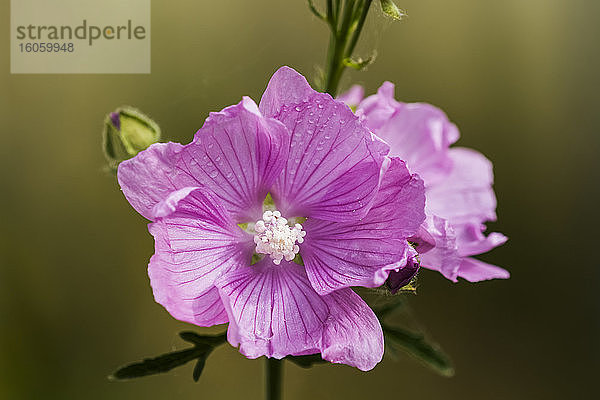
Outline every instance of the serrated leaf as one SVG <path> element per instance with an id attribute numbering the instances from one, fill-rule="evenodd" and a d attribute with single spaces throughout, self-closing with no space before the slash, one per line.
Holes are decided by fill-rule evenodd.
<path id="1" fill-rule="evenodd" d="M 451 376 L 455 373 L 449 358 L 436 343 L 428 341 L 422 333 L 413 332 L 396 327 L 392 327 L 382 324 L 385 337 L 386 347 L 393 351 L 402 350 L 415 358 L 431 369 L 443 376 Z"/>
<path id="2" fill-rule="evenodd" d="M 182 339 L 188 342 L 198 345 L 207 345 L 213 347 L 223 344 L 226 340 L 226 333 L 218 335 L 198 335 L 197 333 L 190 331 L 183 331 L 178 334 Z"/>
<path id="3" fill-rule="evenodd" d="M 380 0 L 380 3 L 382 11 L 387 15 L 391 17 L 395 20 L 401 20 L 406 14 L 400 9 L 397 6 L 392 0 Z"/>
<path id="4" fill-rule="evenodd" d="M 188 331 L 183 331 L 178 334 L 182 339 L 193 344 L 194 347 L 183 350 L 168 353 L 152 358 L 147 358 L 142 361 L 127 365 L 118 369 L 110 378 L 118 380 L 132 379 L 155 374 L 164 373 L 183 365 L 197 358 L 196 365 L 193 372 L 193 379 L 197 382 L 202 372 L 207 358 L 217 345 L 218 346 L 226 341 L 226 334 L 216 335 L 199 335 L 194 332 Z"/>
<path id="5" fill-rule="evenodd" d="M 320 354 L 310 354 L 312 355 L 292 356 L 288 356 L 284 358 L 290 361 L 299 366 L 303 368 L 309 368 L 316 364 L 320 364 L 327 363 L 327 361 L 322 359 Z"/>
<path id="6" fill-rule="evenodd" d="M 132 379 L 155 374 L 164 373 L 195 359 L 202 355 L 202 350 L 195 348 L 164 354 L 154 358 L 147 358 L 140 362 L 133 363 L 125 366 L 117 370 L 111 377 L 118 380 Z"/>
<path id="7" fill-rule="evenodd" d="M 199 358 L 194 368 L 193 373 L 193 379 L 196 383 L 198 381 L 202 373 L 205 366 L 207 356 L 203 358 Z"/>

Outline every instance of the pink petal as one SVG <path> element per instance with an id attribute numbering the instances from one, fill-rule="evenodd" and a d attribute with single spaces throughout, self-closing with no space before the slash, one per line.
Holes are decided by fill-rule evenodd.
<path id="1" fill-rule="evenodd" d="M 376 133 L 387 121 L 395 112 L 400 105 L 401 104 L 394 99 L 394 91 L 395 85 L 387 80 L 378 90 L 377 94 L 368 97 L 362 101 L 357 109 L 357 115 L 362 117 L 369 128 Z"/>
<path id="2" fill-rule="evenodd" d="M 218 113 L 211 113 L 204 125 L 196 134 L 193 142 L 181 151 L 181 158 L 177 168 L 193 177 L 198 185 L 207 187 L 218 197 L 237 222 L 257 221 L 262 213 L 262 203 L 267 193 L 275 180 L 279 176 L 288 156 L 289 135 L 285 127 L 277 121 L 262 116 L 254 102 L 246 97 L 236 105 L 228 107 Z"/>
<path id="3" fill-rule="evenodd" d="M 448 279 L 457 282 L 458 270 L 462 259 L 459 255 L 457 249 L 455 232 L 446 220 L 435 216 L 427 217 L 424 225 L 435 241 L 435 247 L 424 254 L 420 256 L 421 262 L 421 266 L 425 268 L 438 271 Z"/>
<path id="4" fill-rule="evenodd" d="M 410 175 L 403 161 L 395 158 L 386 172 L 373 206 L 365 218 L 355 222 L 333 222 L 310 218 L 306 222 L 304 226 L 307 233 L 305 241 L 300 247 L 308 276 L 315 290 L 321 294 L 326 294 L 341 288 L 355 286 L 377 287 L 383 284 L 391 271 L 397 271 L 407 265 L 407 252 L 410 247 L 406 239 L 415 233 L 425 218 L 424 211 L 425 200 L 423 182 L 416 176 Z"/>
<path id="5" fill-rule="evenodd" d="M 387 145 L 374 137 L 359 121 L 349 108 L 342 103 L 334 100 L 328 94 L 318 93 L 309 86 L 305 78 L 289 67 L 282 67 L 273 76 L 261 100 L 260 108 L 264 115 L 277 119 L 285 124 L 292 136 L 289 147 L 289 159 L 282 175 L 275 184 L 272 193 L 279 209 L 285 216 L 308 216 L 331 221 L 349 221 L 363 218 L 377 193 L 381 166 L 388 149 Z"/>
<path id="6" fill-rule="evenodd" d="M 284 261 L 277 267 L 268 259 L 256 264 L 230 273 L 220 279 L 217 284 L 229 316 L 228 340 L 234 346 L 239 346 L 241 352 L 250 359 L 262 356 L 282 358 L 288 355 L 297 355 L 321 353 L 324 358 L 333 362 L 342 362 L 363 369 L 370 369 L 380 360 L 383 352 L 383 340 L 380 326 L 374 314 L 359 297 L 348 289 L 321 298 L 312 288 L 302 267 L 294 263 Z"/>
<path id="7" fill-rule="evenodd" d="M 408 240 L 416 245 L 419 254 L 423 254 L 431 250 L 435 247 L 435 240 L 433 236 L 427 231 L 426 227 L 427 226 L 423 224 L 418 228 L 417 232 L 408 239 Z"/>
<path id="8" fill-rule="evenodd" d="M 214 198 L 200 188 L 185 188 L 172 193 L 162 202 L 155 206 L 157 221 L 149 225 L 150 233 L 155 237 L 155 253 L 151 258 L 148 270 L 155 298 L 157 302 L 163 305 L 172 316 L 180 320 L 202 326 L 209 326 L 227 322 L 227 316 L 217 291 L 214 286 L 215 279 L 226 272 L 247 264 L 252 252 L 252 239 L 235 225 L 228 213 Z"/>
<path id="9" fill-rule="evenodd" d="M 469 224 L 454 225 L 453 227 L 456 234 L 459 254 L 462 256 L 468 256 L 481 254 L 489 251 L 496 247 L 505 243 L 509 239 L 504 235 L 497 232 L 492 232 L 486 237 L 483 233 L 486 228 L 484 224 L 468 223 Z"/>
<path id="10" fill-rule="evenodd" d="M 155 144 L 135 157 L 120 164 L 118 174 L 120 184 L 126 197 L 135 209 L 148 219 L 153 219 L 152 212 L 155 205 L 164 199 L 172 191 L 192 186 L 206 188 L 218 197 L 235 220 L 239 222 L 256 221 L 262 212 L 262 202 L 268 190 L 280 174 L 287 160 L 289 135 L 285 127 L 278 121 L 261 116 L 255 103 L 250 98 L 244 98 L 241 102 L 218 113 L 211 113 L 204 125 L 197 133 L 193 142 L 185 146 L 173 143 L 163 144 Z"/>
<path id="11" fill-rule="evenodd" d="M 375 95 L 369 97 L 362 102 L 357 110 L 357 114 L 363 117 L 365 122 L 371 130 L 390 145 L 390 154 L 406 161 L 411 172 L 417 173 L 424 179 L 427 187 L 443 179 L 449 173 L 451 166 L 451 161 L 448 156 L 448 147 L 458 139 L 459 133 L 455 125 L 450 122 L 443 111 L 429 104 L 423 103 L 402 103 L 394 100 L 394 85 L 389 82 L 385 82 Z"/>
<path id="12" fill-rule="evenodd" d="M 324 297 L 329 307 L 329 317 L 326 322 L 323 336 L 322 351 L 322 357 L 330 362 L 347 364 L 356 367 L 361 370 L 366 371 L 373 369 L 382 359 L 384 351 L 384 340 L 381 326 L 376 316 L 366 303 L 355 293 L 350 288 L 336 291 Z"/>
<path id="13" fill-rule="evenodd" d="M 476 282 L 493 279 L 507 279 L 510 277 L 510 273 L 502 268 L 492 265 L 470 257 L 467 257 L 462 259 L 458 273 L 458 276 L 467 280 L 470 282 Z"/>
<path id="14" fill-rule="evenodd" d="M 174 167 L 178 154 L 184 146 L 170 142 L 153 144 L 146 150 L 141 152 L 134 158 L 121 162 L 118 169 L 118 180 L 125 196 L 134 209 L 147 219 L 153 220 L 152 211 L 155 205 L 166 198 L 173 191 L 189 186 L 194 186 L 194 181 L 190 176 L 178 173 Z"/>
<path id="15" fill-rule="evenodd" d="M 337 97 L 337 100 L 344 102 L 347 105 L 352 108 L 356 108 L 363 99 L 364 97 L 364 88 L 359 85 L 353 85 L 351 88 Z"/>
<path id="16" fill-rule="evenodd" d="M 479 152 L 464 148 L 453 148 L 448 152 L 453 164 L 450 175 L 440 182 L 427 188 L 427 213 L 439 216 L 448 220 L 453 224 L 472 222 L 480 223 L 489 220 L 495 220 L 496 199 L 492 187 L 493 179 L 492 164 Z"/>

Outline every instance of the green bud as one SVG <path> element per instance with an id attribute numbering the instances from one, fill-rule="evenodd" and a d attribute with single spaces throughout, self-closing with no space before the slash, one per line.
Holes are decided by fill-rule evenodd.
<path id="1" fill-rule="evenodd" d="M 391 0 L 380 0 L 380 4 L 383 12 L 387 15 L 395 20 L 400 20 L 404 17 L 406 16 L 405 12 L 398 8 L 396 4 Z"/>
<path id="2" fill-rule="evenodd" d="M 363 59 L 359 57 L 355 59 L 353 59 L 349 57 L 344 59 L 343 61 L 343 65 L 347 67 L 349 67 L 359 71 L 364 69 L 375 61 L 376 54 L 374 51 L 374 54 L 366 59 Z"/>
<path id="3" fill-rule="evenodd" d="M 115 169 L 120 162 L 131 158 L 154 143 L 160 141 L 160 128 L 154 121 L 137 109 L 128 106 L 124 106 L 108 114 L 105 119 L 103 137 L 103 148 L 105 156 L 108 161 L 111 168 Z"/>

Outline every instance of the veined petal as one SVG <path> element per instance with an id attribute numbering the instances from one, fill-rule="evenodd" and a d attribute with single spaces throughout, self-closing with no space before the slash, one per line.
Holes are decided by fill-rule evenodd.
<path id="1" fill-rule="evenodd" d="M 334 292 L 324 297 L 329 309 L 329 317 L 325 325 L 321 355 L 324 359 L 334 363 L 341 363 L 351 365 L 361 370 L 366 371 L 373 369 L 382 359 L 384 351 L 384 340 L 381 326 L 375 314 L 361 298 L 348 287 Z"/>
<path id="2" fill-rule="evenodd" d="M 349 289 L 321 297 L 312 288 L 302 267 L 292 262 L 283 261 L 278 267 L 268 260 L 263 260 L 255 265 L 234 271 L 222 277 L 217 283 L 229 317 L 228 340 L 234 346 L 239 346 L 240 352 L 249 358 L 256 358 L 262 356 L 282 358 L 288 355 L 299 355 L 319 353 L 328 361 L 345 363 L 363 369 L 370 369 L 380 360 L 383 353 L 383 339 L 380 326 L 374 314 L 362 300 Z"/>
<path id="3" fill-rule="evenodd" d="M 470 282 L 476 282 L 493 279 L 507 279 L 510 277 L 510 273 L 504 269 L 481 261 L 470 257 L 466 257 L 462 259 L 458 272 L 458 276 L 465 279 Z"/>
<path id="4" fill-rule="evenodd" d="M 289 135 L 285 127 L 276 120 L 263 117 L 254 102 L 246 96 L 239 104 L 225 108 L 220 112 L 211 114 L 203 126 L 196 134 L 193 142 L 181 151 L 180 163 L 176 166 L 181 172 L 189 175 L 200 186 L 206 187 L 219 198 L 236 222 L 256 221 L 262 213 L 262 203 L 273 182 L 280 175 L 288 156 Z"/>
<path id="5" fill-rule="evenodd" d="M 148 226 L 155 239 L 155 252 L 150 261 L 148 270 L 156 301 L 165 307 L 172 316 L 180 320 L 201 326 L 208 326 L 227 322 L 227 315 L 214 284 L 215 279 L 226 272 L 237 269 L 249 262 L 252 250 L 252 238 L 237 227 L 225 209 L 209 194 L 204 192 L 204 189 L 187 187 L 171 193 L 164 201 L 155 206 L 156 221 Z"/>
<path id="6" fill-rule="evenodd" d="M 278 267 L 268 259 L 228 274 L 217 282 L 224 303 L 228 311 L 230 323 L 228 331 L 228 340 L 234 346 L 240 346 L 240 352 L 251 359 L 265 355 L 269 357 L 282 358 L 288 355 L 306 354 L 319 352 L 323 325 L 328 317 L 328 309 L 326 304 L 311 287 L 301 266 L 284 260 Z"/>
<path id="7" fill-rule="evenodd" d="M 327 94 L 315 92 L 308 84 L 305 78 L 289 67 L 282 67 L 272 77 L 260 103 L 260 108 L 264 115 L 275 118 L 283 123 L 291 134 L 289 146 L 289 158 L 282 174 L 275 184 L 272 193 L 279 210 L 287 216 L 306 216 L 333 221 L 355 221 L 365 216 L 377 192 L 383 160 L 388 151 L 388 146 L 372 135 L 345 104 L 333 99 Z"/>
<path id="8" fill-rule="evenodd" d="M 451 148 L 448 153 L 452 161 L 452 169 L 450 175 L 436 185 L 428 186 L 427 194 L 427 214 L 434 214 L 446 219 L 453 224 L 472 222 L 480 223 L 484 221 L 496 221 L 496 199 L 492 188 L 493 178 L 492 163 L 479 152 L 465 148 Z"/>
<path id="9" fill-rule="evenodd" d="M 179 153 L 183 148 L 181 144 L 169 142 L 170 143 L 157 143 L 152 145 L 147 149 L 141 152 L 135 157 L 120 163 L 118 169 L 118 181 L 126 198 L 135 210 L 149 220 L 153 219 L 152 211 L 156 204 L 162 201 L 173 191 L 190 186 L 194 186 L 195 182 L 188 174 L 180 174 L 174 167 Z"/>
<path id="10" fill-rule="evenodd" d="M 287 159 L 289 144 L 289 135 L 285 127 L 279 122 L 261 115 L 255 103 L 250 98 L 244 98 L 239 104 L 228 107 L 217 113 L 211 113 L 203 126 L 197 133 L 193 142 L 184 146 L 174 143 L 156 144 L 141 152 L 135 157 L 120 164 L 118 171 L 119 182 L 127 199 L 138 212 L 148 219 L 153 219 L 152 209 L 171 192 L 186 187 L 204 187 L 216 195 L 237 222 L 255 221 L 260 215 L 262 210 L 262 202 L 272 184 L 279 176 Z"/>
<path id="11" fill-rule="evenodd" d="M 391 271 L 398 271 L 407 265 L 407 258 L 410 247 L 406 239 L 416 233 L 425 218 L 424 210 L 425 198 L 423 181 L 417 176 L 409 173 L 403 161 L 394 158 L 385 174 L 379 191 L 372 206 L 365 218 L 355 222 L 333 222 L 309 218 L 304 225 L 307 235 L 300 249 L 309 279 L 318 293 L 325 294 L 346 287 L 356 286 L 377 287 L 383 284 Z"/>

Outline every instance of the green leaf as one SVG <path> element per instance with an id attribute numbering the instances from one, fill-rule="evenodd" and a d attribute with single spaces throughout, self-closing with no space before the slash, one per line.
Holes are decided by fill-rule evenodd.
<path id="1" fill-rule="evenodd" d="M 154 358 L 147 358 L 140 362 L 133 363 L 125 366 L 117 370 L 112 376 L 113 379 L 121 380 L 137 378 L 155 374 L 164 373 L 184 364 L 201 356 L 202 352 L 196 348 L 193 348 L 165 354 L 164 354 Z"/>
<path id="2" fill-rule="evenodd" d="M 199 335 L 194 332 L 190 331 L 183 331 L 178 334 L 184 340 L 197 345 L 206 345 L 214 347 L 218 346 L 226 342 L 226 333 L 218 335 Z"/>
<path id="3" fill-rule="evenodd" d="M 198 381 L 203 371 L 206 361 L 206 357 L 204 358 L 199 358 L 193 371 L 193 379 L 196 383 Z"/>
<path id="4" fill-rule="evenodd" d="M 322 359 L 320 354 L 310 354 L 312 355 L 292 356 L 288 356 L 284 358 L 290 361 L 299 366 L 303 368 L 309 368 L 313 366 L 313 365 L 327 363 L 327 361 Z"/>
<path id="5" fill-rule="evenodd" d="M 405 300 L 400 296 L 397 295 L 393 296 L 388 296 L 387 301 L 380 301 L 378 305 L 372 307 L 374 312 L 380 320 L 384 319 L 395 311 L 405 306 L 406 304 Z"/>
<path id="6" fill-rule="evenodd" d="M 377 288 L 372 288 L 354 287 L 353 289 L 373 310 L 380 320 L 382 320 L 394 311 L 407 305 L 405 292 L 400 291 L 393 295 L 389 290 L 385 284 Z"/>
<path id="7" fill-rule="evenodd" d="M 314 4 L 312 0 L 308 0 L 308 5 L 310 10 L 314 15 L 323 20 L 326 21 L 326 16 L 319 11 L 317 9 Z"/>
<path id="8" fill-rule="evenodd" d="M 380 0 L 381 8 L 384 13 L 385 14 L 391 17 L 395 20 L 400 20 L 407 15 L 400 9 L 397 6 L 392 0 Z"/>
<path id="9" fill-rule="evenodd" d="M 175 368 L 183 365 L 193 360 L 197 359 L 193 374 L 194 381 L 198 381 L 201 375 L 208 357 L 215 348 L 226 341 L 226 333 L 219 335 L 199 335 L 194 332 L 188 331 L 184 331 L 179 334 L 182 339 L 186 341 L 194 344 L 193 348 L 167 353 L 154 358 L 147 358 L 142 361 L 127 365 L 117 370 L 110 378 L 118 380 L 132 379 L 167 372 Z"/>
<path id="10" fill-rule="evenodd" d="M 407 353 L 415 358 L 431 369 L 443 376 L 449 377 L 455 374 L 449 358 L 436 343 L 430 342 L 425 338 L 424 334 L 413 332 L 397 327 L 391 327 L 385 324 L 382 324 L 385 337 L 386 348 L 394 352 L 401 350 Z"/>

